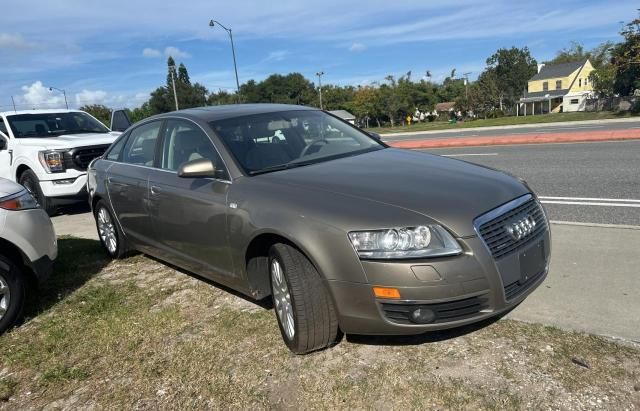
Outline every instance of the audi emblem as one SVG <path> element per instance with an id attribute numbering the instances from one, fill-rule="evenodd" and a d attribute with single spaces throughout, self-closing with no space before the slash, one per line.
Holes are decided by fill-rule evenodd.
<path id="1" fill-rule="evenodd" d="M 528 215 L 520 220 L 510 222 L 505 226 L 505 230 L 510 234 L 513 239 L 517 241 L 522 239 L 526 237 L 532 233 L 535 229 L 536 223 L 535 219 L 532 216 Z"/>

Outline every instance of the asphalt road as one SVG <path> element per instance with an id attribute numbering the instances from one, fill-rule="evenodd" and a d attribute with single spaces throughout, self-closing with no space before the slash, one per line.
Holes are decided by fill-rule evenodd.
<path id="1" fill-rule="evenodd" d="M 583 131 L 586 132 L 619 130 L 640 129 L 640 119 L 635 120 L 615 121 L 603 121 L 572 124 L 568 123 L 546 123 L 534 125 L 527 125 L 503 127 L 498 128 L 496 127 L 460 129 L 419 133 L 413 133 L 409 135 L 384 135 L 382 140 L 392 142 L 406 140 L 432 139 L 447 138 L 476 137 L 490 137 L 508 135 L 520 135 L 550 133 L 571 133 Z"/>
<path id="2" fill-rule="evenodd" d="M 640 141 L 622 141 L 620 142 L 553 144 L 430 149 L 425 151 L 503 170 L 525 179 L 542 200 L 550 215 L 551 220 L 603 224 L 628 225 L 640 226 Z"/>

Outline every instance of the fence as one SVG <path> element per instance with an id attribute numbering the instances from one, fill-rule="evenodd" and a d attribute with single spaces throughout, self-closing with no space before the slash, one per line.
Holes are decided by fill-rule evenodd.
<path id="1" fill-rule="evenodd" d="M 640 97 L 630 96 L 623 97 L 612 97 L 588 99 L 586 101 L 585 111 L 589 112 L 608 111 L 630 111 L 635 105 L 640 103 Z"/>

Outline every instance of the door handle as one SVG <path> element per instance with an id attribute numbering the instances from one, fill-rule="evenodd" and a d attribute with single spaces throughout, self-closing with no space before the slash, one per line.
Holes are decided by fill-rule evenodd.
<path id="1" fill-rule="evenodd" d="M 161 191 L 159 187 L 155 186 L 151 186 L 150 189 L 151 194 L 154 195 L 158 195 Z"/>

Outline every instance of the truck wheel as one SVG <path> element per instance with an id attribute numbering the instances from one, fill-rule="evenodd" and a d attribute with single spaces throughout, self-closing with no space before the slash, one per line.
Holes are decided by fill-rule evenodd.
<path id="1" fill-rule="evenodd" d="M 42 191 L 39 183 L 39 179 L 32 170 L 26 170 L 21 174 L 19 178 L 18 183 L 25 187 L 35 198 L 39 204 L 42 209 L 46 211 L 49 216 L 55 215 L 56 209 L 53 203 L 53 200 L 45 196 Z"/>
<path id="2" fill-rule="evenodd" d="M 312 264 L 300 251 L 293 247 L 285 244 L 276 244 L 271 247 L 269 259 L 269 268 L 274 306 L 280 330 L 284 341 L 291 351 L 297 354 L 303 354 L 325 348 L 336 342 L 338 334 L 338 319 L 332 300 L 319 274 Z"/>
<path id="3" fill-rule="evenodd" d="M 100 241 L 110 257 L 118 259 L 126 256 L 128 251 L 126 240 L 113 216 L 113 215 L 104 201 L 100 199 L 97 203 L 94 210 L 94 215 Z"/>
<path id="4" fill-rule="evenodd" d="M 24 280 L 22 276 L 20 267 L 0 253 L 0 335 L 12 327 L 21 318 L 24 301 L 25 287 Z"/>

